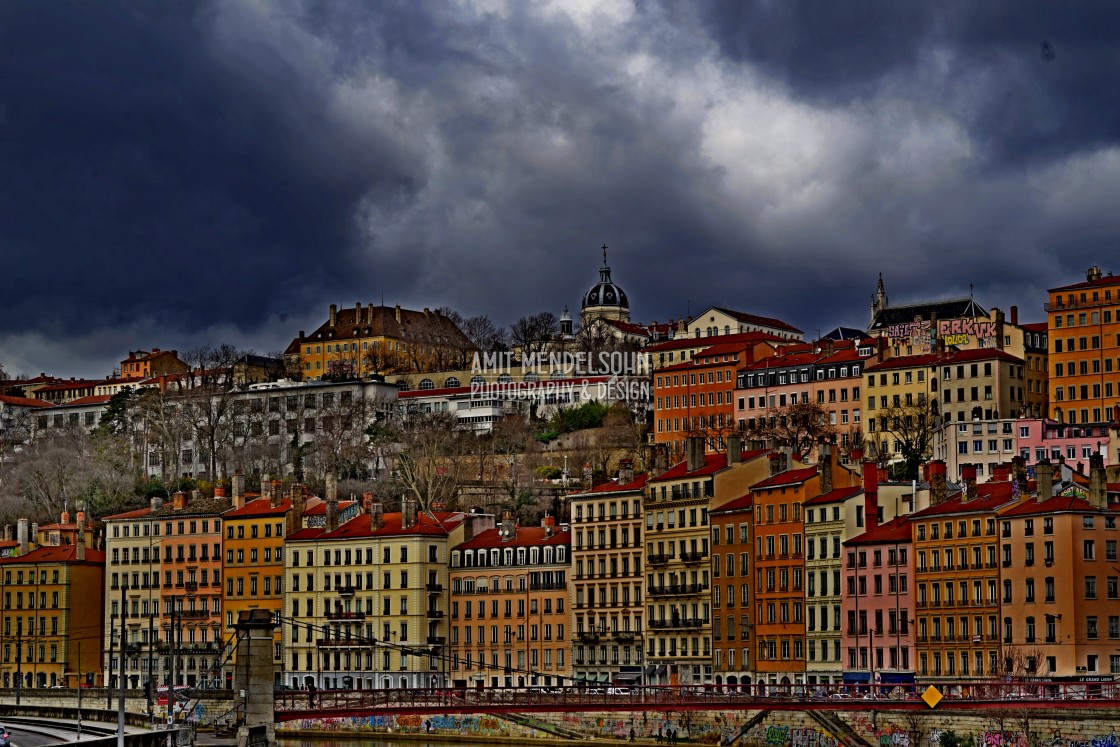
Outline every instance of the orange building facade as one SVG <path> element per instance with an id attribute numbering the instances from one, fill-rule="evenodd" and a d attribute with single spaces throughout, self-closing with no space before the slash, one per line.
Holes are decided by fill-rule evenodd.
<path id="1" fill-rule="evenodd" d="M 568 584 L 570 561 L 571 531 L 566 527 L 558 527 L 550 516 L 541 527 L 519 527 L 508 515 L 501 524 L 455 546 L 451 552 L 450 580 L 451 684 L 459 688 L 548 686 L 570 684 Z"/>

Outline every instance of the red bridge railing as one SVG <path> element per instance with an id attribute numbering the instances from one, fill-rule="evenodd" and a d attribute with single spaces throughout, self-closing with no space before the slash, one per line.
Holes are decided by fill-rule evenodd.
<path id="1" fill-rule="evenodd" d="M 921 698 L 928 684 L 787 685 L 761 684 L 739 685 L 608 687 L 569 686 L 512 688 L 325 690 L 287 690 L 276 693 L 276 721 L 396 713 L 467 713 L 682 710 L 885 710 L 993 710 L 1055 707 L 1120 708 L 1120 682 L 962 681 L 935 683 L 941 700 L 933 707 Z"/>

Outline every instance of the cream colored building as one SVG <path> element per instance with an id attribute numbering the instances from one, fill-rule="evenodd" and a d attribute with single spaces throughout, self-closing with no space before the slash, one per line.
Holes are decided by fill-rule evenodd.
<path id="1" fill-rule="evenodd" d="M 466 540 L 469 533 L 494 527 L 494 516 L 441 511 L 418 512 L 414 503 L 406 501 L 403 512 L 383 513 L 380 504 L 370 500 L 357 516 L 340 524 L 337 506 L 327 503 L 324 525 L 304 528 L 285 538 L 285 609 L 293 624 L 285 626 L 283 639 L 287 685 L 299 688 L 314 683 L 318 689 L 428 688 L 449 686 L 447 577 L 450 547 Z"/>
<path id="2" fill-rule="evenodd" d="M 571 658 L 573 675 L 578 681 L 643 683 L 645 595 L 661 596 L 662 587 L 645 587 L 642 552 L 642 502 L 647 475 L 633 475 L 632 463 L 623 463 L 618 481 L 600 485 L 589 491 L 568 496 L 572 533 L 570 593 L 571 603 Z"/>

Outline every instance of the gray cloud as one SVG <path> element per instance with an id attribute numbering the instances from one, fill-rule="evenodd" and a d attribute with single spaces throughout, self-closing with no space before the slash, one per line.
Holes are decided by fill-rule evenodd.
<path id="1" fill-rule="evenodd" d="M 130 347 L 236 340 L 268 352 L 321 321 L 328 303 L 378 302 L 454 307 L 505 322 L 537 310 L 574 306 L 595 278 L 599 243 L 612 245 L 611 263 L 639 318 L 664 320 L 715 302 L 780 316 L 809 330 L 863 322 L 876 273 L 882 270 L 895 300 L 975 292 L 989 305 L 1019 304 L 1024 318 L 1040 319 L 1045 287 L 1077 279 L 1090 263 L 1107 263 L 1118 223 L 1108 197 L 1118 188 L 1116 10 L 1100 5 L 929 3 L 539 3 L 468 0 L 446 3 L 12 4 L 0 6 L 0 174 L 0 245 L 4 266 L 0 359 L 67 374 L 102 373 Z M 1049 63 L 1038 52 L 1045 39 L 1057 50 Z"/>

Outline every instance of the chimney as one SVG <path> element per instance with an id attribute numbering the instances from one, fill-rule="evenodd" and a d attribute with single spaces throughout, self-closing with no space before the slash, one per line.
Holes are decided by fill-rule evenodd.
<path id="1" fill-rule="evenodd" d="M 859 464 L 862 462 L 864 455 L 864 451 L 861 447 L 857 446 L 851 449 L 850 454 L 850 460 L 852 463 Z"/>
<path id="2" fill-rule="evenodd" d="M 362 493 L 361 512 L 367 514 L 371 513 L 372 505 L 374 501 L 373 493 L 369 492 Z"/>
<path id="3" fill-rule="evenodd" d="M 371 502 L 369 511 L 371 531 L 376 531 L 383 527 L 383 506 L 381 502 L 375 500 Z"/>
<path id="4" fill-rule="evenodd" d="M 1094 508 L 1103 509 L 1108 509 L 1106 477 L 1106 471 L 1104 466 L 1103 455 L 1097 451 L 1090 455 L 1089 461 L 1090 465 L 1088 501 Z"/>
<path id="5" fill-rule="evenodd" d="M 1026 495 L 1028 491 L 1027 486 L 1027 473 L 1025 461 L 1021 456 L 1012 457 L 1011 470 L 1011 478 L 1017 483 L 1019 495 Z"/>
<path id="6" fill-rule="evenodd" d="M 303 528 L 303 516 L 305 505 L 305 498 L 302 491 L 298 492 L 293 491 L 291 495 L 291 505 L 289 510 L 286 514 L 286 537 Z M 276 499 L 278 503 L 280 499 L 278 495 Z M 269 483 L 269 488 L 271 491 L 271 483 Z"/>
<path id="7" fill-rule="evenodd" d="M 1018 310 L 1017 305 L 1011 305 L 1009 310 L 1010 312 L 1010 322 L 1012 326 L 1018 326 Z"/>
<path id="8" fill-rule="evenodd" d="M 1006 463 L 1003 464 L 993 465 L 991 482 L 1006 482 L 1010 481 L 1011 471 L 1011 466 Z"/>
<path id="9" fill-rule="evenodd" d="M 236 508 L 242 508 L 245 503 L 245 475 L 239 470 L 234 472 L 231 480 L 232 500 L 232 505 Z"/>
<path id="10" fill-rule="evenodd" d="M 213 489 L 213 496 L 215 499 L 220 498 L 226 498 L 226 490 L 224 486 L 216 485 Z"/>
<path id="11" fill-rule="evenodd" d="M 354 324 L 359 326 L 362 322 L 362 304 L 359 302 L 355 304 L 355 317 Z"/>
<path id="12" fill-rule="evenodd" d="M 272 499 L 272 484 L 270 475 L 266 473 L 262 477 L 260 483 L 260 493 L 261 497 Z"/>
<path id="13" fill-rule="evenodd" d="M 157 494 L 150 498 L 150 507 L 152 512 L 159 511 L 162 507 L 162 496 Z"/>
<path id="14" fill-rule="evenodd" d="M 201 491 L 197 489 L 193 489 L 190 494 L 191 500 L 192 502 L 201 499 Z"/>
<path id="15" fill-rule="evenodd" d="M 31 522 L 31 541 L 37 545 L 39 544 L 39 528 L 37 522 Z"/>
<path id="16" fill-rule="evenodd" d="M 499 527 L 499 536 L 502 541 L 509 541 L 516 538 L 516 524 L 511 511 L 507 510 L 503 512 L 502 521 Z"/>
<path id="17" fill-rule="evenodd" d="M 727 461 L 729 465 L 741 463 L 742 457 L 742 444 L 741 437 L 737 435 L 732 435 L 727 437 L 726 441 L 727 447 Z"/>
<path id="18" fill-rule="evenodd" d="M 687 439 L 687 463 L 686 467 L 689 472 L 702 469 L 705 463 L 705 438 L 701 436 L 692 436 Z"/>
<path id="19" fill-rule="evenodd" d="M 654 448 L 654 462 L 653 477 L 662 474 L 668 470 L 668 454 L 666 445 L 656 445 Z"/>
<path id="20" fill-rule="evenodd" d="M 977 468 L 975 464 L 962 464 L 960 468 L 961 470 L 961 477 L 965 487 L 962 497 L 962 503 L 974 500 L 977 496 Z"/>
<path id="21" fill-rule="evenodd" d="M 365 324 L 372 324 L 374 319 L 374 305 L 371 303 L 367 305 L 367 314 Z"/>
<path id="22" fill-rule="evenodd" d="M 17 527 L 18 551 L 20 556 L 25 555 L 29 550 L 29 522 L 27 518 L 20 518 L 17 522 Z"/>
<path id="23" fill-rule="evenodd" d="M 6 524 L 4 528 L 3 537 L 4 541 L 14 541 L 14 535 L 13 528 L 11 524 Z"/>
<path id="24" fill-rule="evenodd" d="M 87 523 L 87 516 L 84 510 L 79 509 L 76 513 L 75 519 L 78 526 L 83 532 Z"/>
<path id="25" fill-rule="evenodd" d="M 337 492 L 337 477 L 333 471 L 326 475 L 326 507 L 325 511 L 327 531 L 333 531 L 338 528 L 339 520 L 339 510 Z"/>
<path id="26" fill-rule="evenodd" d="M 337 324 L 337 307 L 335 304 L 331 304 L 329 308 L 329 326 L 334 328 Z"/>
<path id="27" fill-rule="evenodd" d="M 879 524 L 878 483 L 879 474 L 878 467 L 874 462 L 866 461 L 862 463 L 863 478 L 865 525 L 868 531 L 875 529 Z"/>
<path id="28" fill-rule="evenodd" d="M 400 324 L 401 322 L 401 308 L 399 304 L 395 305 L 395 318 L 397 323 Z"/>
<path id="29" fill-rule="evenodd" d="M 823 441 L 818 447 L 818 468 L 820 492 L 822 495 L 831 492 L 833 487 L 832 445 Z"/>
<path id="30" fill-rule="evenodd" d="M 174 510 L 179 511 L 184 510 L 186 507 L 188 502 L 186 494 L 182 491 L 177 491 L 172 494 L 172 505 Z"/>
<path id="31" fill-rule="evenodd" d="M 1036 465 L 1036 501 L 1043 502 L 1049 499 L 1053 496 L 1053 468 L 1049 460 L 1044 459 Z"/>
<path id="32" fill-rule="evenodd" d="M 945 502 L 947 498 L 947 489 L 946 466 L 944 461 L 940 460 L 934 460 L 929 465 L 931 498 L 931 502 L 934 506 Z"/>
<path id="33" fill-rule="evenodd" d="M 469 541 L 479 534 L 495 527 L 495 518 L 493 514 L 474 513 L 473 511 L 465 515 L 463 524 L 464 530 L 464 542 Z"/>
<path id="34" fill-rule="evenodd" d="M 768 475 L 771 477 L 781 473 L 781 453 L 774 451 L 772 451 L 767 454 L 768 464 Z"/>
<path id="35" fill-rule="evenodd" d="M 70 515 L 68 511 L 64 509 L 60 515 L 60 524 L 66 525 L 70 523 Z"/>
<path id="36" fill-rule="evenodd" d="M 86 558 L 85 533 L 84 528 L 84 523 L 79 520 L 75 543 L 75 559 L 78 561 L 84 561 Z"/>
<path id="37" fill-rule="evenodd" d="M 633 482 L 635 478 L 634 471 L 633 460 L 629 458 L 620 459 L 619 468 L 619 483 L 624 485 Z"/>
<path id="38" fill-rule="evenodd" d="M 994 309 L 992 313 L 995 319 L 995 326 L 996 348 L 1000 350 L 1004 349 L 1004 339 L 1005 317 L 1004 313 L 998 309 Z"/>
<path id="39" fill-rule="evenodd" d="M 549 513 L 546 514 L 542 521 L 542 527 L 545 529 L 544 534 L 545 538 L 551 538 L 555 532 L 555 518 Z"/>
<path id="40" fill-rule="evenodd" d="M 402 529 L 407 529 L 416 525 L 417 521 L 417 504 L 415 499 L 406 497 L 402 499 L 401 506 L 401 525 Z"/>

